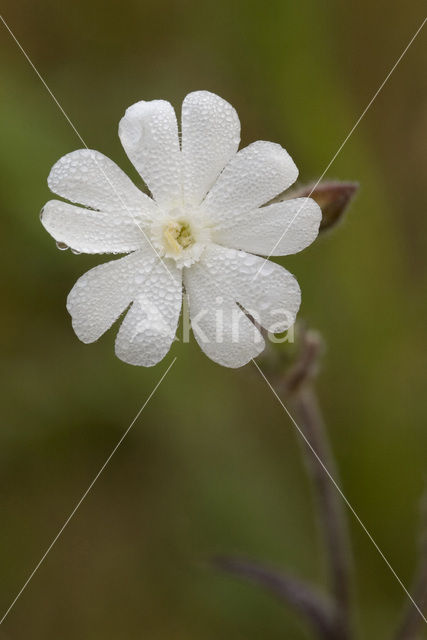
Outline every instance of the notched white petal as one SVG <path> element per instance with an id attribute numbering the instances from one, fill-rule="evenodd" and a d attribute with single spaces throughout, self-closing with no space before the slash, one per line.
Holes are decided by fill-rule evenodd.
<path id="1" fill-rule="evenodd" d="M 187 95 L 183 102 L 182 109 L 182 167 L 184 199 L 186 204 L 192 206 L 198 206 L 227 163 L 236 154 L 240 141 L 240 122 L 236 111 L 230 104 L 218 96 L 207 91 L 197 91 Z"/>
<path id="2" fill-rule="evenodd" d="M 138 189 L 123 171 L 111 160 L 96 150 L 83 149 L 74 151 L 62 157 L 52 168 L 48 178 L 48 185 L 52 192 L 72 202 L 96 209 L 108 212 L 127 210 L 136 215 L 153 216 L 157 209 L 156 205 L 148 196 Z"/>
<path id="3" fill-rule="evenodd" d="M 214 238 L 217 243 L 229 247 L 267 256 L 277 256 L 297 253 L 311 244 L 317 237 L 322 216 L 321 209 L 315 201 L 309 198 L 296 198 L 256 209 L 218 226 L 214 233 Z"/>
<path id="4" fill-rule="evenodd" d="M 96 341 L 113 323 L 129 305 L 135 296 L 141 281 L 150 270 L 154 259 L 142 251 L 138 251 L 126 257 L 100 265 L 90 270 L 77 280 L 67 299 L 67 309 L 71 316 L 74 330 L 81 341 L 87 343 Z"/>
<path id="5" fill-rule="evenodd" d="M 145 219 L 140 215 L 132 216 L 125 211 L 107 212 L 95 211 L 76 206 L 57 200 L 50 200 L 44 207 L 41 214 L 41 221 L 44 227 L 53 237 L 58 242 L 63 243 L 76 251 L 89 254 L 96 253 L 128 253 L 148 244 Z"/>
<path id="6" fill-rule="evenodd" d="M 277 144 L 263 141 L 253 143 L 239 151 L 226 166 L 204 201 L 203 208 L 210 216 L 214 223 L 221 224 L 234 219 L 264 204 L 289 187 L 297 179 L 298 171 L 287 151 Z"/>
<path id="7" fill-rule="evenodd" d="M 182 303 L 182 275 L 171 259 L 163 261 L 156 259 L 150 272 L 138 288 L 138 293 L 118 332 L 115 348 L 117 356 L 123 361 L 133 365 L 142 366 L 153 366 L 163 359 L 168 351 L 175 336 Z"/>
<path id="8" fill-rule="evenodd" d="M 227 291 L 259 324 L 272 333 L 279 333 L 285 331 L 293 325 L 301 302 L 301 293 L 298 283 L 292 274 L 279 265 L 254 255 L 244 252 L 213 245 L 205 251 L 203 258 L 203 264 L 208 272 L 212 281 L 216 283 L 217 290 Z"/>
<path id="9" fill-rule="evenodd" d="M 200 347 L 209 358 L 223 366 L 234 368 L 243 366 L 262 352 L 265 346 L 264 340 L 256 327 L 236 303 L 236 297 L 223 287 L 223 283 L 209 270 L 202 260 L 184 271 L 184 282 L 188 300 L 192 331 Z"/>
<path id="10" fill-rule="evenodd" d="M 169 102 L 161 100 L 141 101 L 128 108 L 119 125 L 119 136 L 123 146 L 129 158 L 147 185 L 156 201 L 163 207 L 172 207 L 181 205 L 181 155 L 179 146 L 178 129 L 175 111 Z"/>

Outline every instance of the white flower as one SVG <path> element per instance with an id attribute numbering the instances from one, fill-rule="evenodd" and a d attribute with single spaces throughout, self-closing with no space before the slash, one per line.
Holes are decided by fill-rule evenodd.
<path id="1" fill-rule="evenodd" d="M 95 341 L 129 308 L 116 337 L 116 355 L 124 361 L 135 365 L 152 366 L 166 355 L 175 336 L 182 305 L 183 287 L 188 300 L 193 333 L 205 353 L 216 362 L 229 367 L 242 366 L 262 351 L 265 342 L 243 309 L 247 310 L 267 331 L 283 332 L 293 324 L 300 304 L 300 289 L 294 277 L 280 265 L 265 261 L 257 255 L 287 255 L 305 249 L 317 236 L 321 215 L 319 207 L 313 200 L 300 198 L 263 206 L 295 181 L 299 172 L 290 156 L 280 145 L 263 141 L 255 142 L 239 151 L 240 125 L 236 111 L 223 99 L 204 90 L 188 94 L 182 105 L 181 146 L 175 111 L 169 103 L 162 100 L 142 101 L 128 108 L 119 125 L 119 135 L 125 151 L 151 192 L 152 198 L 139 190 L 113 162 L 97 151 L 83 149 L 67 154 L 54 165 L 48 179 L 49 188 L 57 195 L 82 206 L 51 199 L 42 211 L 42 224 L 57 242 L 64 243 L 76 252 L 129 254 L 124 257 L 93 268 L 79 279 L 68 296 L 67 305 L 76 334 L 85 344 Z"/>

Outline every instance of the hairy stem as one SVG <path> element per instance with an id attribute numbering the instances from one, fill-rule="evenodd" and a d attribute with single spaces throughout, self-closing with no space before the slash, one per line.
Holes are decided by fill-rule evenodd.
<path id="1" fill-rule="evenodd" d="M 326 473 L 307 445 L 304 442 L 305 461 L 311 477 L 317 498 L 316 502 L 326 548 L 333 596 L 336 604 L 335 615 L 335 621 L 338 637 L 343 640 L 347 640 L 351 637 L 350 628 L 350 550 L 348 530 L 343 507 L 339 496 Z M 298 423 L 311 445 L 333 477 L 338 478 L 334 458 L 331 450 L 313 386 L 310 382 L 305 382 L 292 397 L 292 402 Z"/>
<path id="2" fill-rule="evenodd" d="M 304 441 L 303 449 L 306 466 L 310 475 L 316 496 L 315 502 L 318 510 L 330 576 L 331 595 L 327 597 L 319 594 L 315 588 L 280 571 L 273 570 L 260 564 L 230 556 L 214 558 L 214 564 L 222 570 L 239 576 L 262 586 L 303 615 L 311 624 L 318 637 L 324 640 L 351 640 L 351 577 L 350 546 L 346 515 L 338 492 L 325 471 L 325 467 L 333 478 L 337 479 L 337 472 L 334 458 L 320 411 L 314 385 L 323 344 L 317 332 L 302 330 L 300 332 L 300 350 L 290 367 L 281 353 L 271 348 L 265 351 L 265 366 L 275 378 L 277 393 L 285 397 L 292 407 L 296 420 L 312 449 Z M 319 458 L 313 455 L 313 449 Z"/>
<path id="3" fill-rule="evenodd" d="M 318 636 L 325 640 L 339 640 L 335 629 L 333 617 L 333 604 L 321 594 L 316 592 L 313 588 L 302 581 L 283 573 L 248 560 L 229 556 L 218 556 L 213 559 L 214 565 L 228 573 L 233 574 L 259 585 L 268 590 L 279 600 L 292 607 L 307 619 Z"/>
<path id="4" fill-rule="evenodd" d="M 351 581 L 350 544 L 346 517 L 343 504 L 340 497 L 324 469 L 307 444 L 303 442 L 303 450 L 306 467 L 310 475 L 316 496 L 315 500 L 327 555 L 332 593 L 335 604 L 335 623 L 339 640 L 348 640 L 351 636 L 351 600 L 350 585 Z M 296 420 L 308 441 L 330 474 L 337 480 L 338 475 L 335 461 L 319 406 L 314 384 L 323 347 L 322 339 L 317 332 L 302 329 L 300 333 L 300 351 L 295 361 L 287 372 L 278 382 L 278 388 L 292 405 Z"/>

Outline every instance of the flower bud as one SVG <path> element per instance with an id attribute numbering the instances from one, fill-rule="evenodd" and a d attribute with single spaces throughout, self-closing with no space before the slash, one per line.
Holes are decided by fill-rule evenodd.
<path id="1" fill-rule="evenodd" d="M 302 197 L 309 197 L 316 201 L 320 207 L 322 212 L 322 218 L 319 233 L 330 229 L 340 222 L 351 201 L 358 190 L 359 186 L 357 182 L 325 181 L 315 184 L 304 185 L 291 191 L 284 192 L 275 197 L 269 204 L 280 202 L 291 199 Z"/>
<path id="2" fill-rule="evenodd" d="M 320 207 L 322 212 L 322 220 L 320 226 L 320 232 L 328 230 L 332 228 L 342 220 L 343 216 L 359 187 L 358 183 L 354 182 L 326 181 L 315 185 L 308 185 L 302 187 L 292 194 L 292 197 L 310 197 L 316 201 Z"/>

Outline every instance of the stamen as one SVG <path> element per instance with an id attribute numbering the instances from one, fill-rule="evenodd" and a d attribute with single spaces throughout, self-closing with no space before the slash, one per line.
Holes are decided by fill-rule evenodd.
<path id="1" fill-rule="evenodd" d="M 172 252 L 179 254 L 184 250 L 192 246 L 196 242 L 192 234 L 190 225 L 184 221 L 170 221 L 164 228 L 163 234 L 166 244 Z"/>

